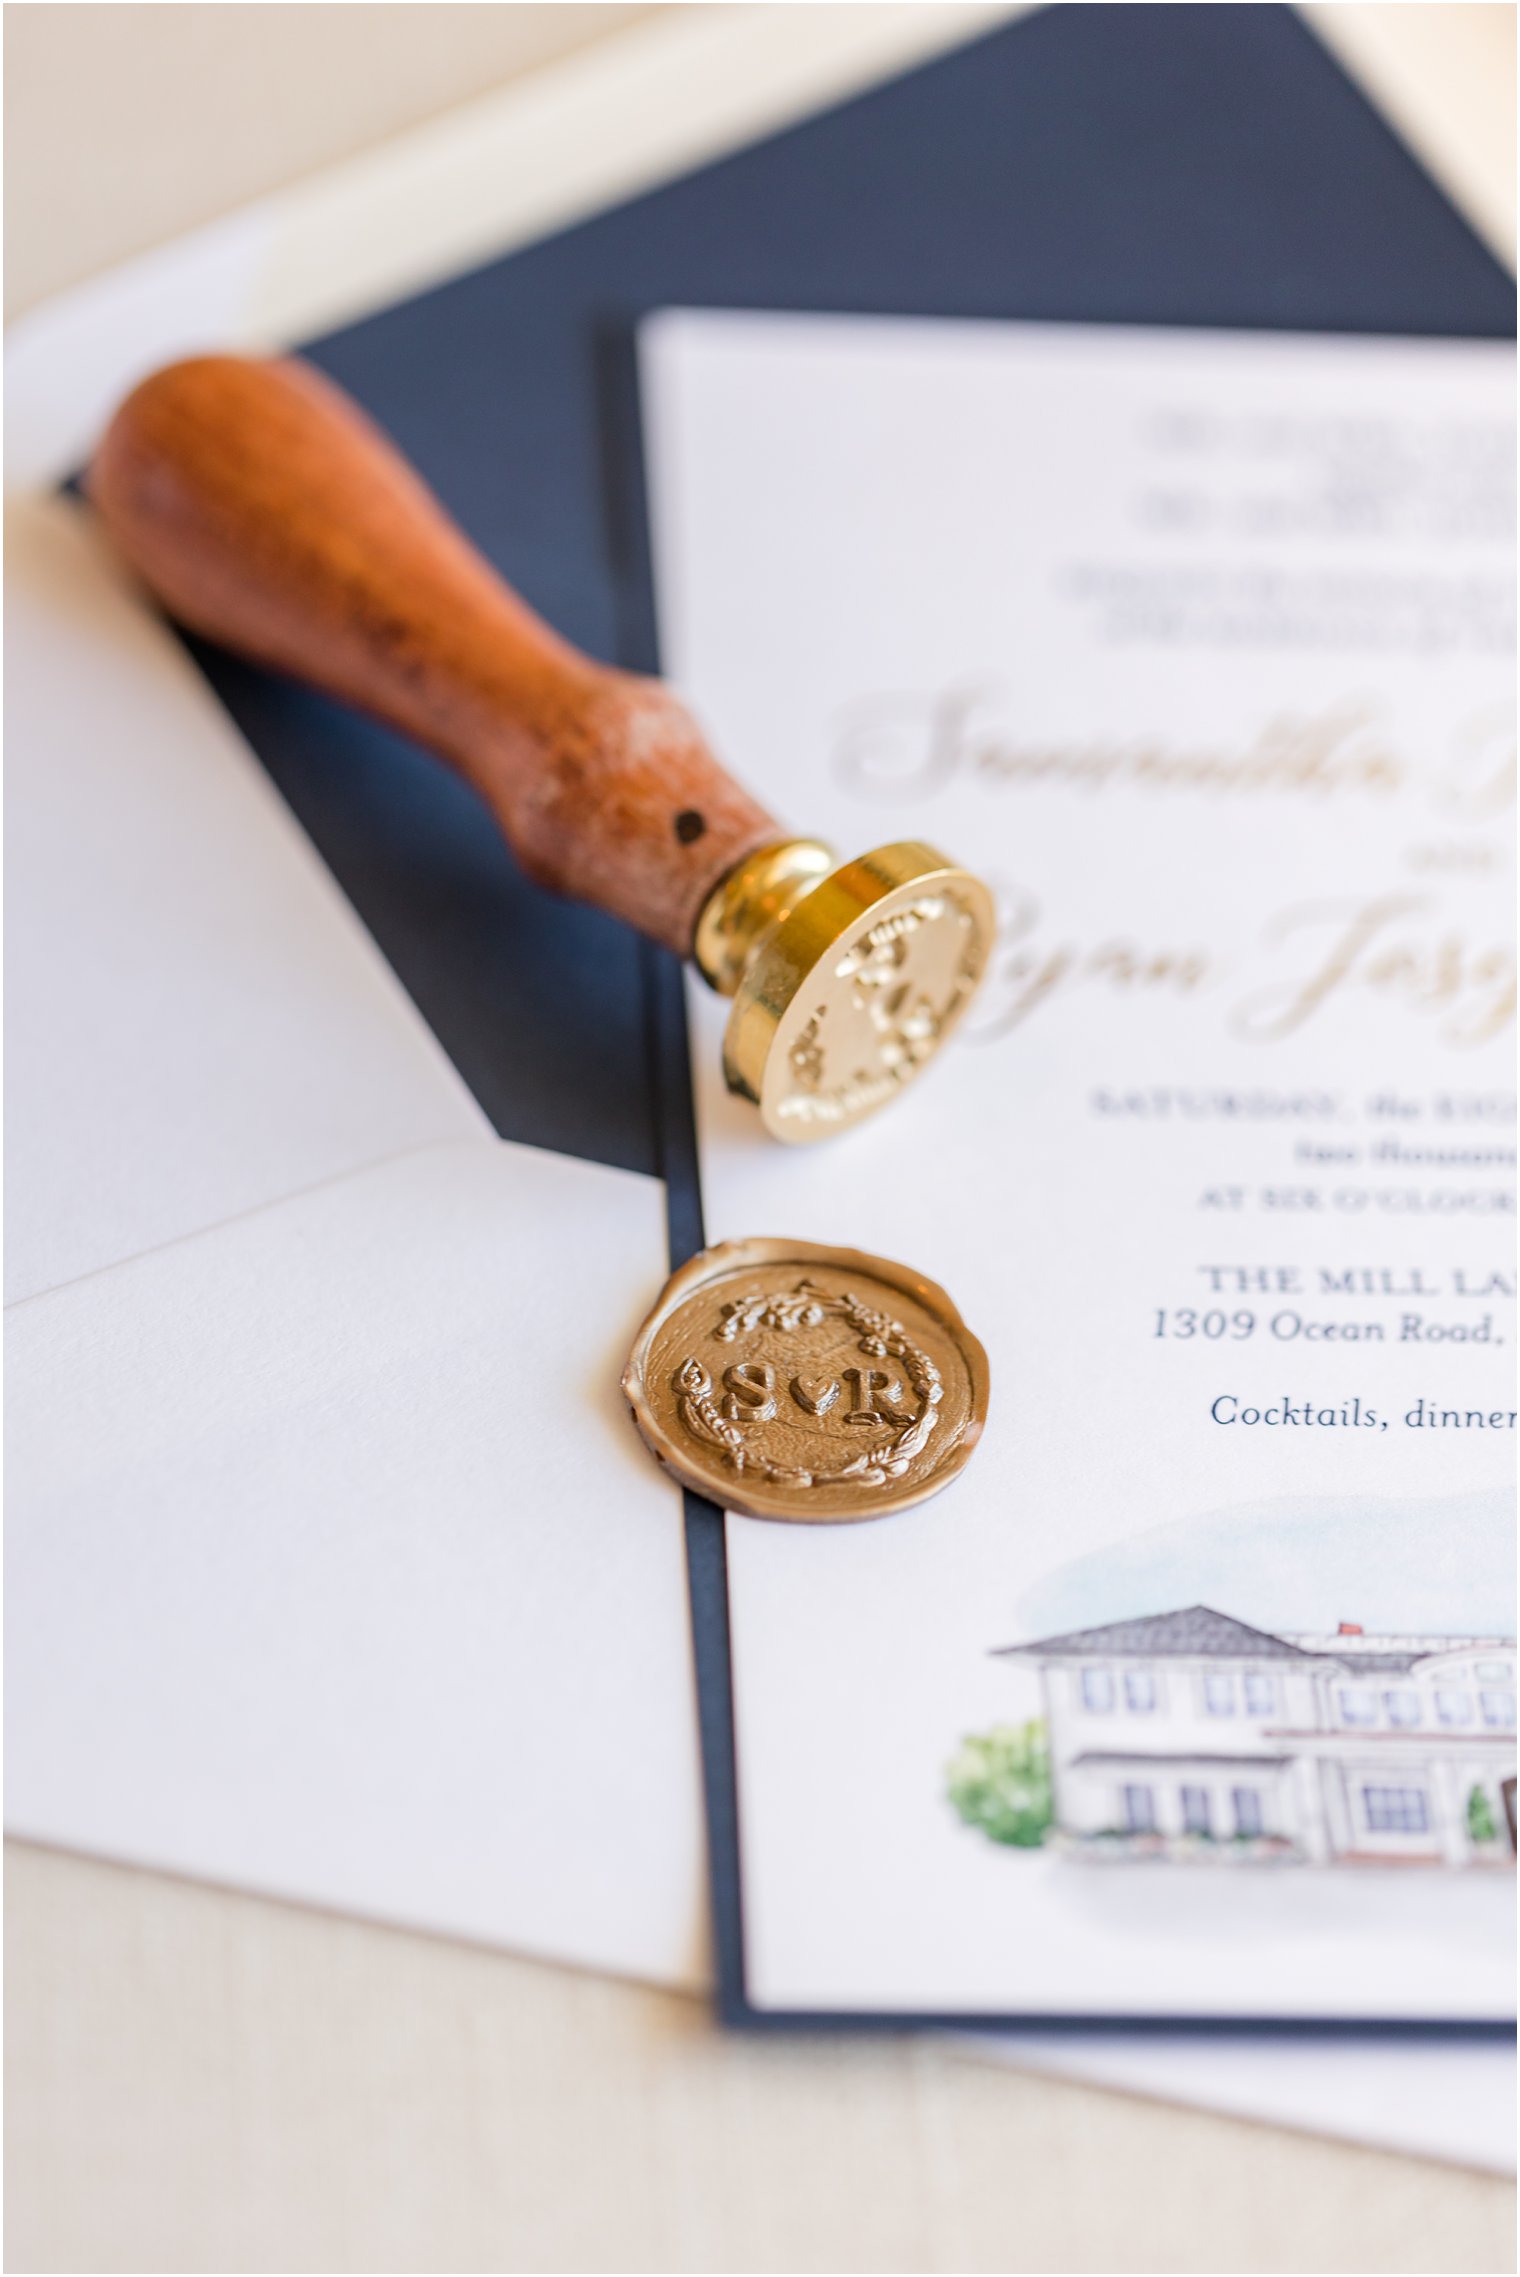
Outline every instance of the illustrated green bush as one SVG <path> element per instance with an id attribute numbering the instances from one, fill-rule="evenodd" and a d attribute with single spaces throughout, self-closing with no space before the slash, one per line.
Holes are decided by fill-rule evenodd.
<path id="1" fill-rule="evenodd" d="M 1466 1804 L 1466 1819 L 1468 1835 L 1474 1844 L 1485 1844 L 1497 1840 L 1497 1829 L 1490 1800 L 1483 1786 L 1475 1784 L 1471 1787 Z"/>
<path id="2" fill-rule="evenodd" d="M 1044 1722 L 1034 1719 L 1018 1726 L 999 1726 L 985 1733 L 966 1737 L 947 1768 L 947 1798 L 962 1820 L 1001 1844 L 1031 1848 L 1041 1845 L 1053 1821 L 1053 1806 L 1049 1759 Z"/>

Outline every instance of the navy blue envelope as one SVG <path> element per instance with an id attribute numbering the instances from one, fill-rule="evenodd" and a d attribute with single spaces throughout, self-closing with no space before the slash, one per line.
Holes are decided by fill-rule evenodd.
<path id="1" fill-rule="evenodd" d="M 1070 5 L 1046 9 L 725 160 L 305 348 L 389 429 L 482 549 L 560 631 L 596 655 L 648 670 L 659 664 L 643 531 L 628 329 L 640 309 L 669 304 L 1489 337 L 1513 335 L 1513 284 L 1292 11 L 1269 5 Z M 365 719 L 200 645 L 203 669 L 503 1137 L 666 1177 L 673 1263 L 702 1243 L 679 968 L 611 920 L 544 895 L 521 878 L 476 796 L 415 750 Z M 691 1497 L 687 1525 L 723 2016 L 735 2023 L 830 2022 L 760 2015 L 745 2000 L 722 1521 Z"/>

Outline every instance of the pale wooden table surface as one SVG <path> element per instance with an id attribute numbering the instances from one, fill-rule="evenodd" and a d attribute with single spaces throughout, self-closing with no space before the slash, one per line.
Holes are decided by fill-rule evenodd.
<path id="1" fill-rule="evenodd" d="M 1499 2271 L 1513 2266 L 1513 2190 L 1495 2179 L 1004 2071 L 932 2040 L 757 2042 L 722 2038 L 689 2000 L 13 1844 L 7 1847 L 7 2267 L 18 2270 L 622 2270 Z M 7 11 L 8 306 L 13 309 L 578 43 L 616 35 L 632 8 L 192 6 L 16 7 Z M 1504 242 L 1514 9 L 1404 7 L 1389 94 L 1430 82 L 1459 132 L 1446 138 Z M 1436 21 L 1467 18 L 1464 47 Z"/>
<path id="2" fill-rule="evenodd" d="M 1500 2181 L 998 2070 L 929 2040 L 751 2041 L 719 2036 L 694 2001 L 14 1845 L 8 1866 L 8 2267 L 14 2270 L 1494 2271 L 1509 2266 L 1512 2192 Z"/>

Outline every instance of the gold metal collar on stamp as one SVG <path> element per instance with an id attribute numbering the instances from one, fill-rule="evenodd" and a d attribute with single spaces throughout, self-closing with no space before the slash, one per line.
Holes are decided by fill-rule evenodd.
<path id="1" fill-rule="evenodd" d="M 738 864 L 711 895 L 700 916 L 693 944 L 693 956 L 705 978 L 720 995 L 733 997 L 758 949 L 836 864 L 833 851 L 817 840 L 794 839 L 763 847 Z"/>

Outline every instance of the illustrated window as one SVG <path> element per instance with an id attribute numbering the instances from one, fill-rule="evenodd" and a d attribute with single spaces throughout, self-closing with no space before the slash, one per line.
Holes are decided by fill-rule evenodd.
<path id="1" fill-rule="evenodd" d="M 1211 1832 L 1212 1821 L 1211 1798 L 1208 1788 L 1194 1785 L 1182 1785 L 1181 1794 L 1183 1824 L 1187 1833 L 1207 1835 Z"/>
<path id="2" fill-rule="evenodd" d="M 1153 1788 L 1145 1784 L 1126 1784 L 1122 1791 L 1125 1827 L 1131 1833 L 1155 1832 L 1156 1824 Z"/>
<path id="3" fill-rule="evenodd" d="M 1114 1685 L 1112 1673 L 1106 1669 L 1091 1668 L 1081 1671 L 1081 1695 L 1083 1707 L 1092 1712 L 1104 1713 L 1111 1712 L 1114 1706 Z"/>
<path id="4" fill-rule="evenodd" d="M 1384 1697 L 1389 1722 L 1394 1726 L 1406 1728 L 1418 1725 L 1422 1720 L 1422 1705 L 1418 1692 L 1411 1688 L 1399 1688 L 1387 1692 Z"/>
<path id="5" fill-rule="evenodd" d="M 1483 1690 L 1479 1696 L 1480 1707 L 1484 1724 L 1494 1728 L 1509 1728 L 1514 1726 L 1516 1705 L 1515 1694 L 1509 1690 Z"/>
<path id="6" fill-rule="evenodd" d="M 1233 1715 L 1235 1711 L 1235 1690 L 1233 1677 L 1225 1674 L 1208 1674 L 1203 1679 L 1203 1699 L 1206 1712 L 1211 1715 L 1222 1716 Z"/>
<path id="7" fill-rule="evenodd" d="M 1277 1705 L 1276 1683 L 1272 1677 L 1263 1673 L 1252 1672 L 1245 1675 L 1244 1682 L 1244 1701 L 1247 1712 L 1256 1715 L 1275 1714 Z"/>
<path id="8" fill-rule="evenodd" d="M 1261 1793 L 1255 1788 L 1238 1786 L 1232 1789 L 1232 1803 L 1235 1831 L 1239 1837 L 1258 1837 L 1263 1831 L 1264 1820 Z"/>
<path id="9" fill-rule="evenodd" d="M 1428 1800 L 1424 1790 L 1416 1787 L 1383 1785 L 1366 1785 L 1362 1790 L 1365 1823 L 1369 1831 L 1379 1833 L 1423 1833 L 1429 1830 Z"/>
<path id="10" fill-rule="evenodd" d="M 1472 1697 L 1467 1691 L 1454 1688 L 1442 1688 L 1437 1690 L 1435 1697 L 1438 1717 L 1441 1723 L 1451 1726 L 1465 1725 L 1472 1721 L 1473 1713 Z"/>
<path id="11" fill-rule="evenodd" d="M 1130 1670 L 1124 1676 L 1124 1694 L 1128 1709 L 1135 1713 L 1150 1713 L 1155 1711 L 1157 1704 L 1157 1686 L 1155 1677 L 1150 1672 L 1142 1670 Z"/>
<path id="12" fill-rule="evenodd" d="M 1377 1697 L 1370 1689 L 1361 1686 L 1346 1686 L 1340 1688 L 1337 1696 L 1341 1721 L 1347 1725 L 1367 1726 L 1377 1722 Z"/>

